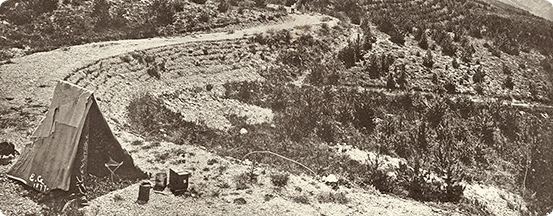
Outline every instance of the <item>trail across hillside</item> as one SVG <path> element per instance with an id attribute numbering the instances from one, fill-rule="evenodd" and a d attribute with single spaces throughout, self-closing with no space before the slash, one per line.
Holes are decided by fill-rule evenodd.
<path id="1" fill-rule="evenodd" d="M 143 50 L 151 48 L 191 42 L 212 41 L 240 38 L 273 29 L 277 30 L 305 25 L 312 25 L 321 23 L 322 15 L 291 14 L 287 20 L 278 24 L 260 26 L 236 31 L 232 33 L 223 32 L 161 38 L 114 41 L 94 43 L 57 49 L 52 51 L 32 54 L 27 56 L 12 59 L 10 63 L 6 63 L 0 66 L 0 108 L 5 108 L 25 104 L 32 100 L 34 105 L 41 106 L 46 106 L 49 104 L 48 100 L 51 96 L 56 81 L 62 79 L 71 72 L 101 59 L 119 55 L 137 50 Z"/>

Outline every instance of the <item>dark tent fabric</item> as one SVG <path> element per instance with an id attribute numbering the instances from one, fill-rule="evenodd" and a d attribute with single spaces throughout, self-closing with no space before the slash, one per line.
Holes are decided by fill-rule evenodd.
<path id="1" fill-rule="evenodd" d="M 131 156 L 122 148 L 110 129 L 98 106 L 92 92 L 75 85 L 60 80 L 55 89 L 51 104 L 45 117 L 37 128 L 32 137 L 32 143 L 25 146 L 19 158 L 7 173 L 8 177 L 18 180 L 42 192 L 47 193 L 52 190 L 59 189 L 66 191 L 75 189 L 77 180 L 86 178 L 90 174 L 101 177 L 110 175 L 110 171 L 103 165 L 111 159 L 123 163 L 116 173 L 120 178 L 143 178 L 144 173 L 135 167 Z"/>

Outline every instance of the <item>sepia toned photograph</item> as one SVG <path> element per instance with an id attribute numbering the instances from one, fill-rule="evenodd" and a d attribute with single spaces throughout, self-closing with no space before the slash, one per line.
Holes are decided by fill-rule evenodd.
<path id="1" fill-rule="evenodd" d="M 321 216 L 420 215 L 553 216 L 553 0 L 0 0 L 0 216 L 123 216 L 128 215 L 239 216 L 262 215 Z"/>

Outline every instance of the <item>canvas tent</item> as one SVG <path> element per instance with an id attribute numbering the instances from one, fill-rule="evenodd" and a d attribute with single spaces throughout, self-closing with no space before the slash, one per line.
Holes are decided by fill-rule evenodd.
<path id="1" fill-rule="evenodd" d="M 60 80 L 55 88 L 51 104 L 45 117 L 36 129 L 32 137 L 33 142 L 25 146 L 18 159 L 7 173 L 8 177 L 22 182 L 42 192 L 47 193 L 52 190 L 57 189 L 67 191 L 76 189 L 77 183 L 91 174 L 100 177 L 112 175 L 106 164 L 111 161 L 123 162 L 115 172 L 121 178 L 142 178 L 145 174 L 134 166 L 132 158 L 120 145 L 114 136 L 100 110 L 92 92 L 80 87 Z"/>

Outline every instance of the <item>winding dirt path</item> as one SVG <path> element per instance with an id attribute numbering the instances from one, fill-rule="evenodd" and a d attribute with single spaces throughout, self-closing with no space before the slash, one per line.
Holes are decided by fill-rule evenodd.
<path id="1" fill-rule="evenodd" d="M 212 41 L 235 39 L 246 37 L 272 29 L 277 30 L 291 28 L 304 25 L 313 25 L 321 23 L 322 15 L 290 14 L 288 20 L 282 23 L 255 27 L 236 31 L 230 34 L 224 32 L 163 38 L 158 38 L 131 40 L 114 41 L 94 43 L 57 49 L 52 51 L 32 54 L 27 56 L 12 59 L 12 63 L 0 65 L 0 109 L 5 109 L 9 107 L 18 107 L 24 104 L 28 104 L 31 99 L 36 106 L 48 106 L 50 97 L 53 91 L 53 87 L 58 80 L 62 79 L 73 71 L 102 59 L 115 56 L 134 51 L 166 46 L 193 42 Z"/>

